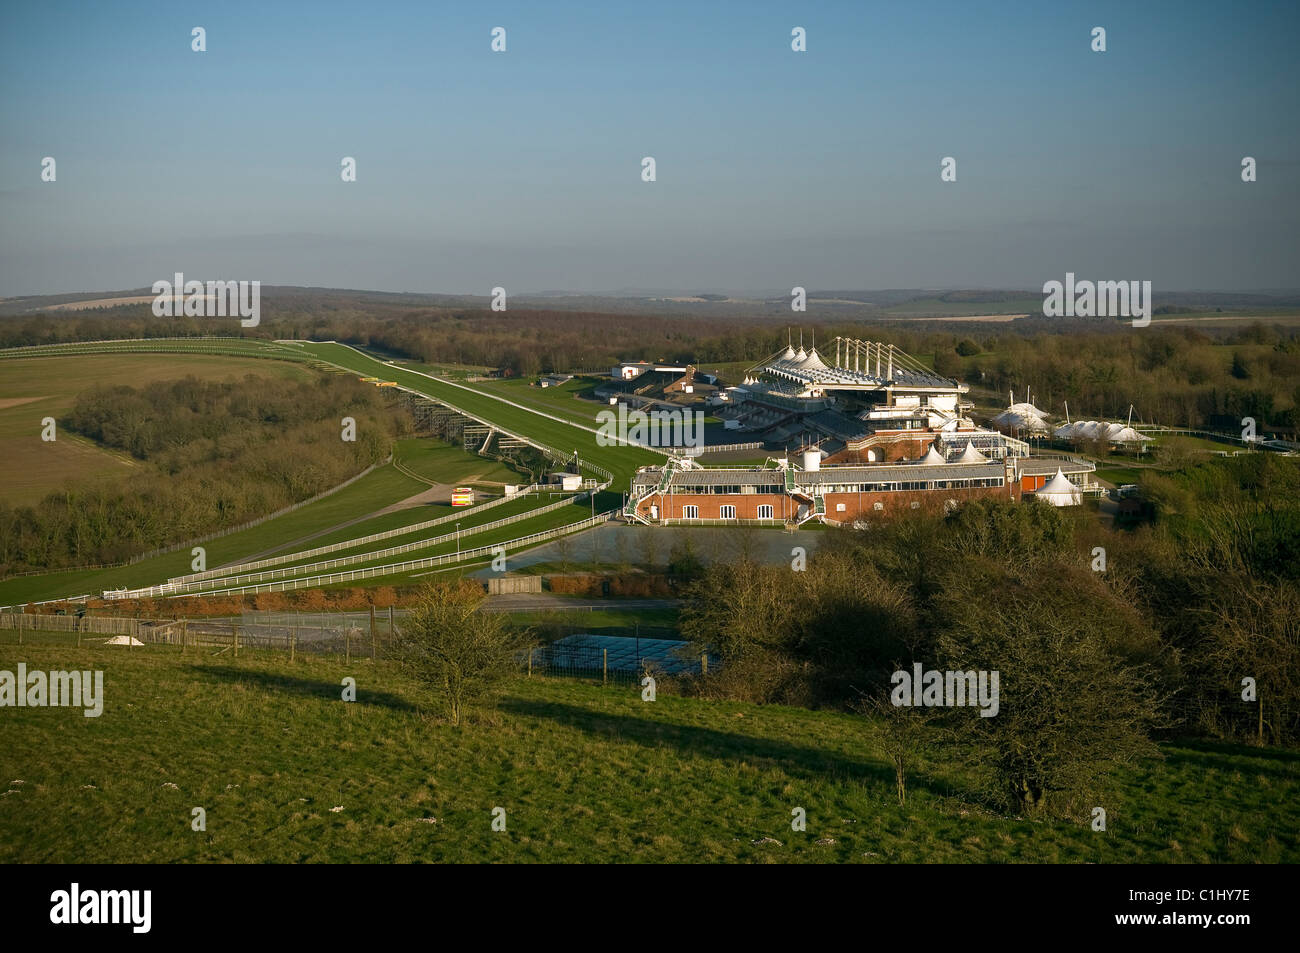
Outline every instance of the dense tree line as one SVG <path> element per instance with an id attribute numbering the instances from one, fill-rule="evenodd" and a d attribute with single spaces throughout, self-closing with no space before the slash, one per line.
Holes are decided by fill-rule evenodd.
<path id="1" fill-rule="evenodd" d="M 80 395 L 60 426 L 143 460 L 144 471 L 118 482 L 90 482 L 51 493 L 35 506 L 13 507 L 0 501 L 0 573 L 117 562 L 147 551 L 245 523 L 326 490 L 387 456 L 393 435 L 407 424 L 388 396 L 349 378 L 331 376 L 305 381 L 276 380 L 250 376 L 241 381 L 217 382 L 188 378 L 136 387 L 93 387 Z M 341 440 L 341 419 L 348 415 L 356 421 L 356 441 Z"/>
<path id="2" fill-rule="evenodd" d="M 1293 461 L 1263 453 L 1152 476 L 1148 490 L 1158 509 L 1155 524 L 1131 532 L 1106 530 L 1086 511 L 1069 512 L 1034 503 L 973 502 L 944 517 L 917 516 L 829 534 L 802 571 L 754 564 L 743 557 L 709 568 L 694 585 L 681 623 L 684 635 L 719 652 L 724 664 L 702 684 L 705 692 L 753 701 L 819 706 L 848 706 L 889 693 L 892 673 L 922 662 L 926 669 L 1001 671 L 1001 712 L 983 719 L 966 709 L 945 713 L 946 725 L 958 725 L 956 753 L 967 757 L 994 801 L 1027 812 L 1053 805 L 1068 812 L 1102 788 L 1112 767 L 1155 752 L 1150 739 L 1173 733 L 1294 745 L 1300 737 L 1300 472 Z"/>
<path id="3" fill-rule="evenodd" d="M 456 363 L 501 368 L 517 375 L 606 368 L 620 359 L 645 359 L 709 365 L 759 360 L 784 346 L 794 317 L 803 317 L 804 344 L 817 340 L 826 351 L 835 335 L 892 343 L 914 355 L 931 358 L 939 372 L 959 378 L 999 400 L 1013 389 L 1021 400 L 1028 386 L 1041 407 L 1059 415 L 1068 401 L 1072 415 L 1124 418 L 1133 404 L 1137 419 L 1172 426 L 1205 427 L 1251 415 L 1261 427 L 1294 434 L 1300 421 L 1300 340 L 1295 329 L 1252 322 L 1229 329 L 1133 327 L 1116 321 L 1035 318 L 995 325 L 855 321 L 798 316 L 639 314 L 523 309 L 500 312 L 449 307 L 411 307 L 398 296 L 341 295 L 319 299 L 291 296 L 266 298 L 259 328 L 220 327 L 206 319 L 152 317 L 147 305 L 117 308 L 110 314 L 56 312 L 0 319 L 0 347 L 95 339 L 239 334 L 256 337 L 338 340 L 432 363 Z"/>

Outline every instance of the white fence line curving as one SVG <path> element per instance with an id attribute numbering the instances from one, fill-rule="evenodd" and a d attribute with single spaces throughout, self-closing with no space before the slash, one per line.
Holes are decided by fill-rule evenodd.
<path id="1" fill-rule="evenodd" d="M 386 459 L 371 465 L 348 479 L 311 497 L 239 525 L 214 531 L 206 535 L 144 552 L 119 563 L 62 567 L 54 570 L 44 569 L 11 574 L 4 579 L 88 570 L 96 570 L 127 567 L 155 557 L 190 548 L 196 545 L 249 529 L 318 501 L 347 487 L 366 476 L 381 466 L 386 466 L 393 458 L 391 452 Z"/>
<path id="2" fill-rule="evenodd" d="M 354 565 L 448 543 L 458 538 L 475 535 L 558 510 L 590 494 L 581 494 L 532 510 L 454 533 L 383 549 L 302 565 L 254 572 L 232 573 L 181 583 L 170 582 L 157 586 L 109 593 L 111 599 L 150 598 L 173 595 L 198 594 L 234 584 L 262 582 L 297 577 L 349 565 Z"/>
<path id="3" fill-rule="evenodd" d="M 540 492 L 541 484 L 533 484 L 514 494 L 480 504 L 460 512 L 413 524 L 303 551 L 247 562 L 235 562 L 219 568 L 169 578 L 167 582 L 179 584 L 228 576 L 237 571 L 247 572 L 296 561 L 360 546 L 431 528 L 480 513 L 508 502 L 523 498 L 531 492 Z"/>
<path id="4" fill-rule="evenodd" d="M 280 592 L 405 573 L 413 570 L 446 565 L 514 549 L 532 546 L 543 541 L 602 524 L 618 511 L 609 510 L 575 523 L 512 540 L 496 543 L 459 553 L 420 559 L 338 573 L 221 589 L 204 593 L 204 595 L 254 594 L 264 592 Z M 196 595 L 180 595 L 176 598 L 192 598 Z"/>

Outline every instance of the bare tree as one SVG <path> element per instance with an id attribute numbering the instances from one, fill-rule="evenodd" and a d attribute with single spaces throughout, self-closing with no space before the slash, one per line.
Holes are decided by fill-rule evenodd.
<path id="1" fill-rule="evenodd" d="M 645 527 L 637 529 L 644 566 L 649 570 L 655 569 L 658 565 L 660 546 L 660 540 L 655 527 Z"/>
<path id="2" fill-rule="evenodd" d="M 401 667 L 438 697 L 450 723 L 455 727 L 462 723 L 467 707 L 491 695 L 513 668 L 516 655 L 527 640 L 512 626 L 506 613 L 479 611 L 485 596 L 477 587 L 455 583 L 433 582 L 422 588 L 417 604 L 407 615 L 393 641 L 392 656 Z"/>
<path id="3" fill-rule="evenodd" d="M 892 765 L 895 773 L 897 798 L 900 806 L 905 804 L 907 774 L 928 748 L 933 708 L 896 706 L 891 701 L 888 692 L 875 695 L 863 695 L 855 707 L 868 718 L 870 735 Z"/>
<path id="4" fill-rule="evenodd" d="M 626 534 L 623 527 L 619 526 L 615 526 L 614 531 L 614 545 L 615 561 L 620 572 L 625 572 L 629 567 L 629 555 Z"/>
<path id="5" fill-rule="evenodd" d="M 562 570 L 568 572 L 573 554 L 573 541 L 571 536 L 564 535 L 557 538 L 553 543 L 556 554 L 559 558 Z"/>

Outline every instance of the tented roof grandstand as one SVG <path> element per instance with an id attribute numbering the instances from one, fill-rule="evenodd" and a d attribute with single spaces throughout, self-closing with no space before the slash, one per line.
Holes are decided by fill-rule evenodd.
<path id="1" fill-rule="evenodd" d="M 801 390 L 817 385 L 869 388 L 900 387 L 926 387 L 960 388 L 957 381 L 939 375 L 894 345 L 836 337 L 834 341 L 836 352 L 833 365 L 828 364 L 815 347 L 806 352 L 801 345 L 797 352 L 791 344 L 750 367 L 746 375 L 747 380 L 756 380 L 761 374 L 776 379 L 771 383 L 779 388 L 781 380 L 791 382 Z"/>

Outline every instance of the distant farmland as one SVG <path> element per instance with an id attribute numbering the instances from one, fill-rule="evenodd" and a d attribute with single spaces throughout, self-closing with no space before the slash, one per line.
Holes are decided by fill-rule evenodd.
<path id="1" fill-rule="evenodd" d="M 240 379 L 246 376 L 304 379 L 312 374 L 306 367 L 289 363 L 221 356 L 132 353 L 109 355 L 71 355 L 55 360 L 43 357 L 8 358 L 0 364 L 0 460 L 5 461 L 4 499 L 12 505 L 33 504 L 49 492 L 60 488 L 69 480 L 116 479 L 130 474 L 139 464 L 127 455 L 104 449 L 69 432 L 59 432 L 54 442 L 41 440 L 41 420 L 48 416 L 60 419 L 72 406 L 77 394 L 93 386 L 140 385 L 159 380 L 175 380 L 189 375 L 212 380 Z"/>

